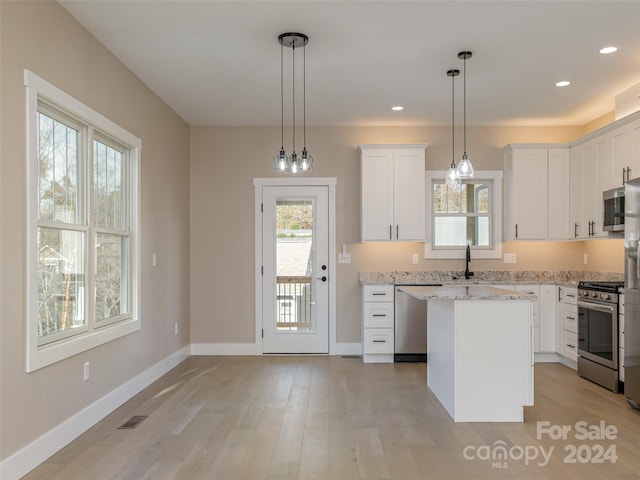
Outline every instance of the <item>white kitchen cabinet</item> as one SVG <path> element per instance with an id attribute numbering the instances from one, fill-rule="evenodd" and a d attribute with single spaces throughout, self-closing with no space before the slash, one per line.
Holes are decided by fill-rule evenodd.
<path id="1" fill-rule="evenodd" d="M 550 353 L 556 351 L 556 285 L 540 285 L 539 297 L 539 345 L 538 352 Z"/>
<path id="2" fill-rule="evenodd" d="M 504 235 L 506 240 L 528 240 L 567 239 L 569 235 L 569 197 L 570 151 L 568 147 L 536 145 L 514 144 L 505 148 L 505 210 Z"/>
<path id="3" fill-rule="evenodd" d="M 425 155 L 426 143 L 418 145 L 360 145 L 361 156 L 361 241 L 425 241 Z"/>
<path id="4" fill-rule="evenodd" d="M 602 180 L 601 185 L 602 191 L 620 187 L 630 179 L 640 177 L 640 118 L 636 120 L 622 124 L 610 131 L 611 157 L 610 166 L 607 170 L 606 178 Z"/>
<path id="5" fill-rule="evenodd" d="M 602 193 L 598 179 L 598 167 L 603 165 L 610 160 L 608 152 L 608 136 L 605 134 L 599 137 L 594 138 L 584 143 L 574 146 L 571 150 L 570 199 L 571 211 L 571 238 L 580 239 L 598 238 L 607 236 L 602 227 Z"/>
<path id="6" fill-rule="evenodd" d="M 394 285 L 363 285 L 362 290 L 362 323 L 363 363 L 394 363 Z"/>
<path id="7" fill-rule="evenodd" d="M 540 350 L 540 287 L 537 285 L 514 285 L 514 290 L 535 295 L 536 299 L 531 302 L 532 310 L 533 340 L 533 349 L 534 353 L 538 353 Z"/>
<path id="8" fill-rule="evenodd" d="M 556 344 L 556 352 L 573 362 L 571 364 L 575 369 L 578 357 L 577 330 L 578 313 L 577 308 L 577 287 L 558 286 L 557 319 L 557 339 L 559 340 Z"/>

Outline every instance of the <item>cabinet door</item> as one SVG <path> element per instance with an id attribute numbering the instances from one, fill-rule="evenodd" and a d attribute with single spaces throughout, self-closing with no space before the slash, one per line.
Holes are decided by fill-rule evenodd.
<path id="1" fill-rule="evenodd" d="M 361 167 L 361 235 L 362 241 L 388 241 L 393 239 L 393 203 L 393 149 L 377 149 L 366 149 L 362 150 Z"/>
<path id="2" fill-rule="evenodd" d="M 556 286 L 552 285 L 541 285 L 539 297 L 539 350 L 541 352 L 556 352 Z"/>
<path id="3" fill-rule="evenodd" d="M 572 233 L 570 229 L 570 150 L 567 148 L 554 148 L 548 150 L 548 229 L 547 238 L 552 239 L 569 239 Z"/>
<path id="4" fill-rule="evenodd" d="M 538 285 L 516 285 L 514 290 L 526 293 L 530 293 L 537 296 L 536 300 L 532 301 L 532 320 L 533 328 L 532 332 L 533 336 L 533 349 L 534 353 L 540 352 L 540 289 Z"/>
<path id="5" fill-rule="evenodd" d="M 611 147 L 611 164 L 610 181 L 602 184 L 603 191 L 622 186 L 626 179 L 624 170 L 631 167 L 632 151 L 633 148 L 631 126 L 629 125 L 624 125 L 613 130 L 610 135 Z"/>
<path id="6" fill-rule="evenodd" d="M 637 178 L 640 177 L 640 119 L 633 121 L 629 126 L 629 131 L 631 147 L 631 156 L 629 161 L 630 171 L 628 175 L 629 179 Z"/>
<path id="7" fill-rule="evenodd" d="M 585 238 L 588 230 L 586 225 L 583 225 L 582 213 L 583 209 L 582 196 L 582 177 L 584 172 L 583 165 L 583 160 L 585 147 L 583 143 L 571 149 L 570 160 L 570 232 L 569 239 L 580 238 Z"/>
<path id="8" fill-rule="evenodd" d="M 603 229 L 603 199 L 602 192 L 609 188 L 602 188 L 602 183 L 600 180 L 600 173 L 603 169 L 609 173 L 612 164 L 611 159 L 610 134 L 606 133 L 594 139 L 595 149 L 595 167 L 593 170 L 595 190 L 585 190 L 585 195 L 589 197 L 591 208 L 591 219 L 592 223 L 591 232 L 591 238 L 598 237 L 608 237 L 607 233 Z M 612 179 L 610 184 L 616 186 L 617 184 Z M 611 175 L 607 172 L 607 176 Z"/>
<path id="9" fill-rule="evenodd" d="M 424 148 L 401 148 L 394 150 L 394 214 L 395 228 L 394 236 L 397 240 L 410 241 L 425 241 L 425 157 Z"/>
<path id="10" fill-rule="evenodd" d="M 547 208 L 548 204 L 547 177 L 548 172 L 547 149 L 520 149 L 514 148 L 510 158 L 507 162 L 509 189 L 507 205 L 508 224 L 512 232 L 507 231 L 507 238 L 522 240 L 547 238 Z"/>

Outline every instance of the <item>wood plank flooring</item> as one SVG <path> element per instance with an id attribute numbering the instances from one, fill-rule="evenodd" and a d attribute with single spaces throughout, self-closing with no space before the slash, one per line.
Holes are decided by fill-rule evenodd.
<path id="1" fill-rule="evenodd" d="M 569 479 L 640 479 L 640 412 L 629 407 L 625 399 L 579 377 L 574 371 L 558 364 L 540 364 L 535 367 L 535 406 L 526 408 L 526 423 L 454 423 L 427 387 L 425 363 L 363 364 L 360 358 L 302 356 L 226 357 L 192 356 L 24 477 L 28 480 L 223 479 L 317 479 L 338 480 L 361 479 Z M 575 438 L 577 421 L 593 427 L 603 421 L 617 429 L 616 439 L 583 440 Z M 553 439 L 538 433 L 538 422 L 571 427 L 566 439 Z M 135 430 L 117 429 L 133 415 L 149 415 Z M 599 446 L 617 455 L 616 461 L 598 456 Z M 544 464 L 541 448 L 550 453 L 548 464 Z"/>

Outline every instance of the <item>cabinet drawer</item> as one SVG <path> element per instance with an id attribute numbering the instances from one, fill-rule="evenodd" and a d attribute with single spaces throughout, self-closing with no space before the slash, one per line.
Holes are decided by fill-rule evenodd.
<path id="1" fill-rule="evenodd" d="M 387 328 L 371 328 L 364 330 L 364 343 L 363 348 L 365 354 L 394 354 L 394 330 Z"/>
<path id="2" fill-rule="evenodd" d="M 577 354 L 578 350 L 577 347 L 577 333 L 565 330 L 563 330 L 563 355 L 576 361 L 578 356 Z"/>
<path id="3" fill-rule="evenodd" d="M 388 302 L 384 303 L 380 302 L 370 302 L 364 304 L 364 328 L 394 328 L 394 304 Z"/>
<path id="4" fill-rule="evenodd" d="M 563 301 L 565 304 L 569 304 L 576 305 L 577 303 L 577 289 L 573 288 L 566 288 L 565 286 L 565 289 L 563 293 Z"/>
<path id="5" fill-rule="evenodd" d="M 394 285 L 364 285 L 363 290 L 364 302 L 394 302 Z"/>
<path id="6" fill-rule="evenodd" d="M 577 333 L 578 329 L 578 322 L 577 307 L 573 305 L 564 305 L 563 324 L 563 329 L 572 332 Z"/>

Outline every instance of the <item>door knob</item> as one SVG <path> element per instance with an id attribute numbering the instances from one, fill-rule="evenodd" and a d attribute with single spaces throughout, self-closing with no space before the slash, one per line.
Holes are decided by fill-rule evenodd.
<path id="1" fill-rule="evenodd" d="M 321 276 L 323 277 L 317 278 L 317 279 L 322 281 L 325 282 L 327 281 L 327 277 L 325 276 Z"/>

